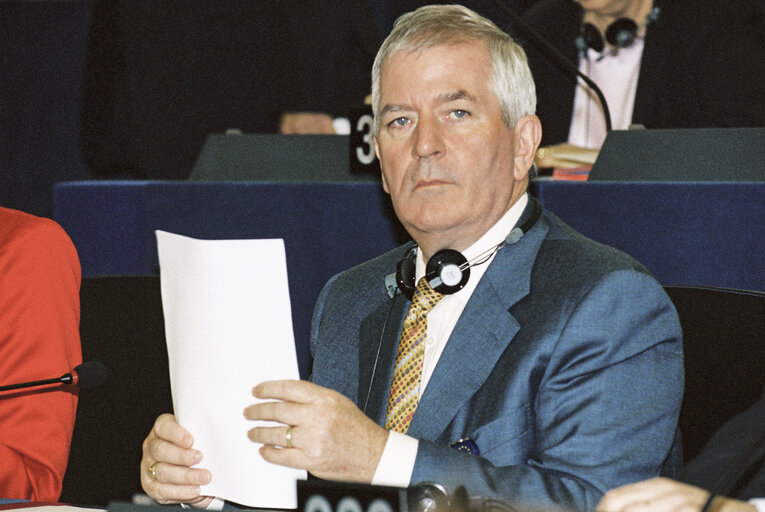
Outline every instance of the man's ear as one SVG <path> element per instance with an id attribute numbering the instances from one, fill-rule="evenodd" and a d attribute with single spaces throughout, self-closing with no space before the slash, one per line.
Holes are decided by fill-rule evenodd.
<path id="1" fill-rule="evenodd" d="M 378 139 L 375 135 L 373 138 L 375 154 L 376 154 L 381 170 L 381 177 L 383 189 L 385 192 L 389 194 L 389 189 L 386 181 L 385 174 L 382 169 L 382 160 L 380 157 L 380 151 Z"/>
<path id="2" fill-rule="evenodd" d="M 525 178 L 535 159 L 536 153 L 540 143 L 542 134 L 542 128 L 541 123 L 538 117 L 534 115 L 528 115 L 523 117 L 517 122 L 514 130 L 515 144 L 514 169 L 515 179 L 520 182 Z"/>

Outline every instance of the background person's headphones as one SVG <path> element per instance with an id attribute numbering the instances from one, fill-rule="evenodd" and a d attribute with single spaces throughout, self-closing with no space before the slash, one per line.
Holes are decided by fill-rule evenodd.
<path id="1" fill-rule="evenodd" d="M 605 32 L 605 41 L 615 48 L 625 48 L 631 46 L 637 37 L 640 26 L 633 20 L 628 18 L 619 18 L 609 25 Z M 592 23 L 584 23 L 581 28 L 580 32 L 575 41 L 577 47 L 580 53 L 585 53 L 589 47 L 599 53 L 603 51 L 605 47 L 604 39 L 599 30 Z M 653 7 L 646 18 L 642 26 L 643 27 L 658 19 L 660 12 L 660 7 Z"/>
<path id="2" fill-rule="evenodd" d="M 484 263 L 495 253 L 505 246 L 518 242 L 525 233 L 529 231 L 541 216 L 542 208 L 539 202 L 534 198 L 530 198 L 533 210 L 528 220 L 521 225 L 512 229 L 502 242 L 470 261 L 458 251 L 451 249 L 443 249 L 435 253 L 427 262 L 425 276 L 433 290 L 445 295 L 457 292 L 467 284 L 470 274 L 470 267 Z M 392 300 L 398 291 L 402 293 L 411 301 L 416 286 L 415 279 L 416 267 L 415 258 L 417 246 L 415 245 L 408 249 L 404 257 L 398 262 L 396 273 L 386 276 L 385 285 L 389 296 Z"/>

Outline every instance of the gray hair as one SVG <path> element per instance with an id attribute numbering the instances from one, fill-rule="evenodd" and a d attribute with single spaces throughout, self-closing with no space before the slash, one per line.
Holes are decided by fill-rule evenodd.
<path id="1" fill-rule="evenodd" d="M 523 49 L 507 34 L 490 21 L 467 8 L 457 5 L 427 5 L 400 17 L 378 51 L 372 69 L 372 105 L 375 118 L 375 134 L 379 134 L 379 114 L 381 106 L 380 80 L 382 68 L 395 53 L 403 50 L 410 53 L 444 44 L 475 40 L 484 41 L 490 56 L 493 68 L 489 85 L 500 104 L 504 123 L 513 128 L 521 117 L 536 113 L 536 94 L 534 82 Z"/>

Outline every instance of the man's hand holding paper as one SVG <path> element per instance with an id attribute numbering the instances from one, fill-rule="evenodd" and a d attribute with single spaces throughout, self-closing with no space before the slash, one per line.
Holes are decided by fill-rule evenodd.
<path id="1" fill-rule="evenodd" d="M 388 432 L 370 419 L 346 397 L 332 390 L 304 381 L 279 380 L 260 383 L 253 390 L 253 396 L 266 401 L 249 406 L 244 412 L 248 420 L 276 421 L 284 426 L 259 426 L 251 429 L 247 435 L 254 442 L 263 444 L 259 451 L 266 461 L 283 466 L 305 469 L 315 476 L 326 479 L 370 483 L 386 443 Z"/>
<path id="2" fill-rule="evenodd" d="M 190 467 L 200 463 L 203 457 L 202 453 L 192 448 L 193 444 L 193 437 L 178 424 L 173 415 L 164 413 L 156 421 L 151 432 L 143 444 L 143 456 L 141 464 L 141 483 L 145 490 L 161 504 L 186 503 L 203 508 L 207 507 L 213 498 L 208 496 L 202 496 L 200 486 L 210 482 L 212 476 L 209 470 Z"/>

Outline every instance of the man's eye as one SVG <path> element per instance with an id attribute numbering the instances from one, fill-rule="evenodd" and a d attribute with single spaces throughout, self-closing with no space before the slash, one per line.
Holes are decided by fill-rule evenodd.
<path id="1" fill-rule="evenodd" d="M 408 119 L 405 117 L 400 117 L 395 119 L 389 124 L 392 126 L 404 126 L 408 123 Z"/>
<path id="2" fill-rule="evenodd" d="M 458 109 L 459 110 L 454 110 L 452 113 L 453 116 L 459 119 L 466 117 L 468 114 L 468 112 L 464 110 Z"/>

